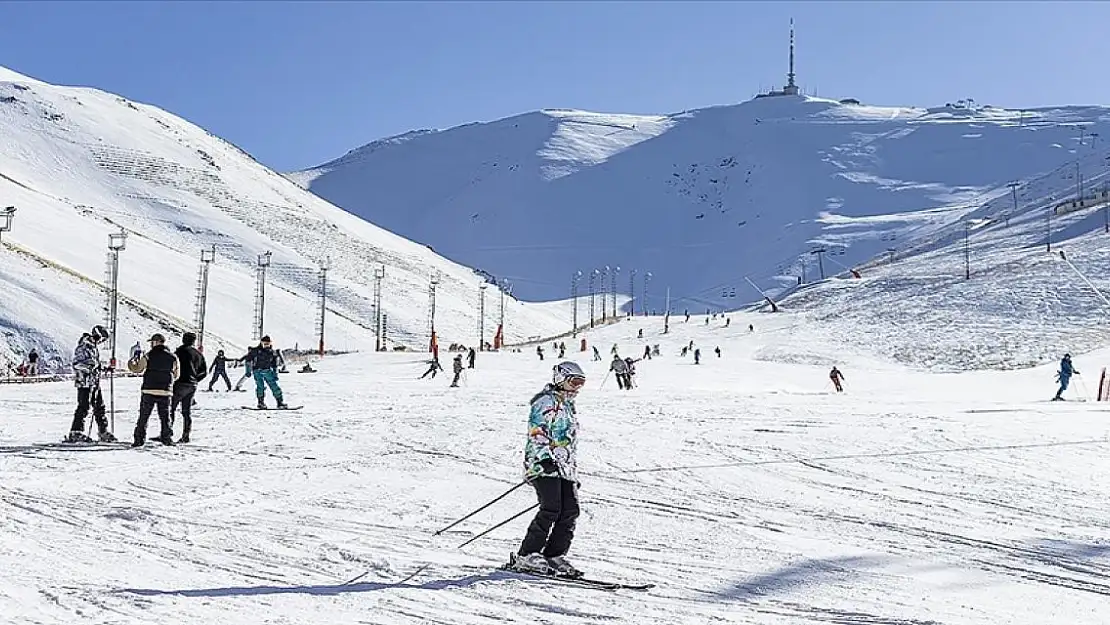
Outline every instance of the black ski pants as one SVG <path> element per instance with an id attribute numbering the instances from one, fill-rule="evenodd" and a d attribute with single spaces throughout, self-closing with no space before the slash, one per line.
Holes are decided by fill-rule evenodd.
<path id="1" fill-rule="evenodd" d="M 455 373 L 454 371 L 454 376 L 453 380 L 451 384 L 451 387 L 457 387 L 462 373 L 461 371 L 456 371 Z"/>
<path id="2" fill-rule="evenodd" d="M 208 391 L 212 391 L 215 383 L 221 376 L 223 379 L 229 392 L 232 390 L 232 385 L 227 374 L 226 369 L 218 369 L 214 371 L 213 376 L 210 380 Z"/>
<path id="3" fill-rule="evenodd" d="M 572 541 L 579 512 L 576 483 L 556 477 L 540 477 L 531 482 L 537 493 L 540 505 L 539 510 L 529 526 L 525 537 L 519 550 L 520 555 L 538 552 L 548 558 L 565 555 L 569 550 Z"/>
<path id="4" fill-rule="evenodd" d="M 196 384 L 182 383 L 175 383 L 173 389 L 173 394 L 170 406 L 170 420 L 171 432 L 175 419 L 176 411 L 179 405 L 183 419 L 183 436 L 188 437 L 191 431 L 192 420 L 191 415 L 191 409 L 197 388 Z"/>
<path id="5" fill-rule="evenodd" d="M 134 434 L 134 441 L 141 444 L 146 440 L 148 421 L 154 409 L 158 410 L 160 425 L 160 433 L 159 438 L 164 442 L 172 439 L 172 428 L 170 420 L 170 396 L 157 396 L 144 393 L 141 397 L 139 417 Z"/>
<path id="6" fill-rule="evenodd" d="M 72 432 L 84 432 L 85 420 L 91 408 L 96 422 L 100 431 L 108 431 L 109 427 L 106 415 L 106 408 L 102 393 L 99 387 L 91 388 L 77 388 L 77 395 L 78 405 L 75 411 L 70 430 Z"/>

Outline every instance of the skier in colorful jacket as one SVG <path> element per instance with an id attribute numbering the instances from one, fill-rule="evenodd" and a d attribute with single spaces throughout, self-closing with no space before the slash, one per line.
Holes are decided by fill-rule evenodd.
<path id="1" fill-rule="evenodd" d="M 576 452 L 578 428 L 574 400 L 586 380 L 583 370 L 574 362 L 566 361 L 554 366 L 552 382 L 532 398 L 524 457 L 524 476 L 536 490 L 540 506 L 517 553 L 510 557 L 510 567 L 528 572 L 580 578 L 581 573 L 567 562 L 565 556 L 571 544 L 579 511 L 577 491 L 579 485 L 576 462 Z"/>

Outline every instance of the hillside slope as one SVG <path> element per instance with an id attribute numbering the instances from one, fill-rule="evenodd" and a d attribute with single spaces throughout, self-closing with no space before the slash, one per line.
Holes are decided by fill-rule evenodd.
<path id="1" fill-rule="evenodd" d="M 241 350 L 250 340 L 253 326 L 255 261 L 260 253 L 273 252 L 268 278 L 265 329 L 281 347 L 315 348 L 319 261 L 330 258 L 327 346 L 339 350 L 374 349 L 373 271 L 385 265 L 381 296 L 389 344 L 425 349 L 429 339 L 429 282 L 438 273 L 437 326 L 442 343 L 477 344 L 479 287 L 485 280 L 471 269 L 446 260 L 429 250 L 340 210 L 272 172 L 234 146 L 165 111 L 93 89 L 52 86 L 3 69 L 0 73 L 0 134 L 5 138 L 0 157 L 0 204 L 18 207 L 13 232 L 4 233 L 0 256 L 0 361 L 18 361 L 34 345 L 57 367 L 67 362 L 77 335 L 102 320 L 108 233 L 122 229 L 130 235 L 121 256 L 120 287 L 122 295 L 120 342 L 127 346 L 158 328 L 177 333 L 192 326 L 200 250 L 215 245 L 217 256 L 210 282 L 207 328 L 210 346 Z M 506 337 L 511 340 L 566 331 L 571 321 L 506 297 Z M 491 342 L 499 319 L 499 295 L 495 285 L 485 293 L 485 337 Z"/>
<path id="2" fill-rule="evenodd" d="M 611 115 L 571 110 L 548 110 L 440 131 L 423 130 L 371 143 L 329 163 L 287 176 L 316 194 L 401 235 L 428 244 L 451 259 L 515 280 L 524 299 L 566 298 L 573 272 L 620 265 L 617 290 L 629 292 L 629 268 L 638 271 L 634 296 L 643 299 L 642 276 L 653 273 L 647 298 L 650 309 L 662 310 L 666 285 L 672 286 L 672 308 L 728 308 L 759 294 L 745 282 L 745 275 L 771 293 L 795 284 L 805 270 L 807 281 L 818 277 L 817 259 L 807 253 L 821 246 L 829 251 L 821 260 L 828 275 L 917 237 L 927 236 L 957 217 L 960 209 L 1006 189 L 1004 184 L 1052 170 L 1075 158 L 1074 149 L 1091 145 L 1091 132 L 1107 136 L 1110 109 L 1095 106 L 1015 111 L 988 107 L 948 106 L 929 109 L 865 106 L 800 96 L 769 98 L 664 116 Z"/>

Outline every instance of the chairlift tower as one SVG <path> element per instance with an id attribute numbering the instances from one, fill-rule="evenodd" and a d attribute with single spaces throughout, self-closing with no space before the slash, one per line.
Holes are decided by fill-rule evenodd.
<path id="1" fill-rule="evenodd" d="M 385 267 L 384 264 L 374 270 L 374 290 L 373 294 L 374 302 L 374 321 L 375 343 L 375 351 L 383 351 L 385 335 L 384 337 L 385 317 L 382 312 L 382 301 L 381 284 L 385 274 Z"/>
<path id="2" fill-rule="evenodd" d="M 440 281 L 440 276 L 438 273 L 431 278 L 429 286 L 429 327 L 430 337 L 429 350 L 435 352 L 436 336 L 436 328 L 435 324 L 436 308 L 436 294 L 437 286 Z"/>
<path id="3" fill-rule="evenodd" d="M 316 329 L 318 337 L 318 355 L 322 357 L 325 352 L 325 327 L 327 296 L 327 274 L 330 268 L 330 258 L 324 258 L 319 264 L 318 282 L 319 282 L 317 323 Z"/>
<path id="4" fill-rule="evenodd" d="M 617 318 L 617 277 L 620 271 L 620 267 L 616 265 L 610 273 L 610 294 L 612 301 L 612 318 L 615 322 Z"/>
<path id="5" fill-rule="evenodd" d="M 210 266 L 215 260 L 215 245 L 213 244 L 210 248 L 201 250 L 200 255 L 201 264 L 199 268 L 194 315 L 194 327 L 196 331 L 197 339 L 196 349 L 203 353 L 204 349 L 207 295 L 209 282 Z"/>
<path id="6" fill-rule="evenodd" d="M 266 279 L 266 272 L 271 263 L 272 252 L 268 251 L 257 256 L 255 295 L 254 318 L 252 341 L 257 342 L 265 335 L 264 328 L 265 293 Z"/>
<path id="7" fill-rule="evenodd" d="M 644 277 L 642 289 L 643 296 L 642 294 L 641 308 L 645 317 L 649 314 L 648 297 L 648 287 L 650 280 L 653 276 L 652 272 L 647 272 Z"/>
<path id="8" fill-rule="evenodd" d="M 108 270 L 110 274 L 107 313 L 107 322 L 109 334 L 110 369 L 109 374 L 111 427 L 114 432 L 114 379 L 117 362 L 118 297 L 119 252 L 125 250 L 127 234 L 122 228 L 119 233 L 109 233 L 108 254 Z"/>
<path id="9" fill-rule="evenodd" d="M 577 321 L 578 317 L 578 289 L 579 281 L 582 275 L 582 271 L 576 271 L 572 277 L 571 290 L 571 295 L 573 303 L 572 322 L 572 337 L 577 339 L 578 323 Z"/>
<path id="10" fill-rule="evenodd" d="M 488 284 L 484 282 L 479 287 L 479 304 L 478 327 L 479 351 L 485 351 L 484 332 L 484 317 L 485 295 Z"/>
<path id="11" fill-rule="evenodd" d="M 630 307 L 628 317 L 635 317 L 635 281 L 636 269 L 630 269 L 629 274 L 629 285 Z"/>

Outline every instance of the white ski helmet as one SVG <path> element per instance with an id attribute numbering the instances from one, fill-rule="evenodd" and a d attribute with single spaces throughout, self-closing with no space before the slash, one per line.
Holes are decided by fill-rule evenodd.
<path id="1" fill-rule="evenodd" d="M 585 382 L 586 377 L 579 365 L 571 361 L 564 361 L 554 366 L 553 373 L 552 383 L 559 388 L 566 388 L 566 382 L 576 378 L 582 380 L 578 386 Z M 567 389 L 571 391 L 577 389 Z"/>

